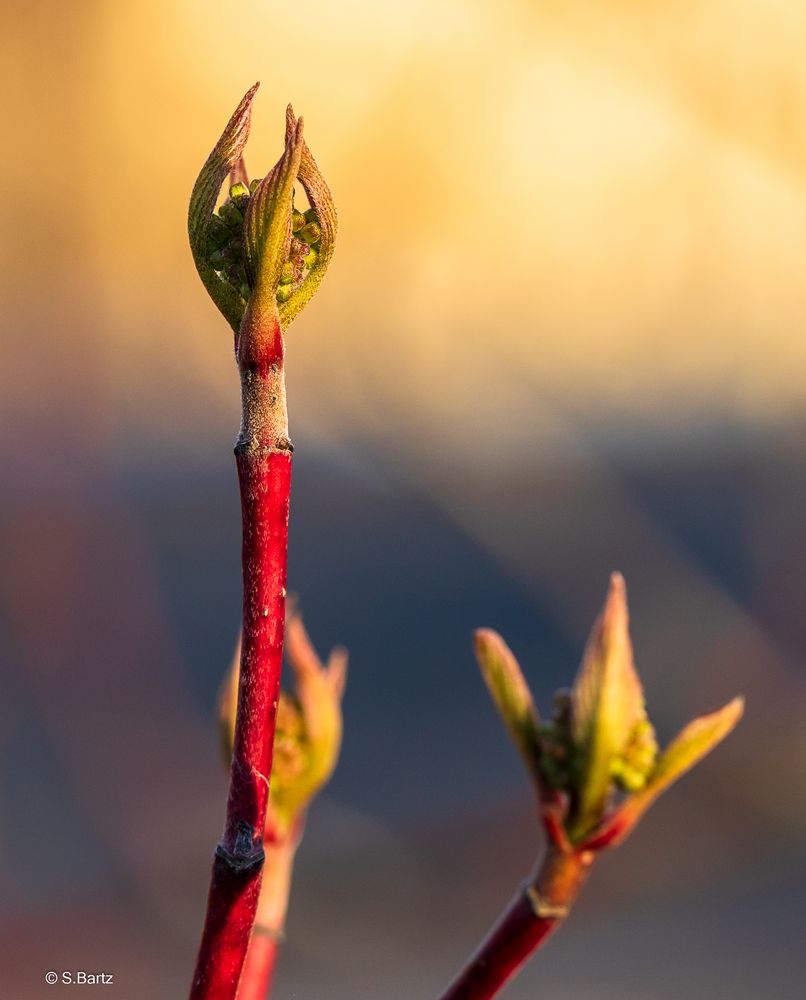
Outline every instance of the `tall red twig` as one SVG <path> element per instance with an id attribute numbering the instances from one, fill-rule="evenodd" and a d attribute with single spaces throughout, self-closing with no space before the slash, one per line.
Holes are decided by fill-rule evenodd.
<path id="1" fill-rule="evenodd" d="M 316 291 L 332 256 L 337 225 L 335 207 L 329 190 L 303 138 L 303 122 L 287 107 L 284 152 L 264 179 L 249 184 L 243 158 L 257 84 L 245 94 L 201 170 L 191 195 L 187 226 L 194 263 L 209 294 L 235 333 L 235 352 L 241 381 L 242 421 L 235 452 L 242 507 L 243 537 L 243 620 L 240 676 L 225 829 L 215 854 L 204 929 L 191 990 L 191 1000 L 235 1000 L 258 903 L 264 858 L 263 844 L 279 697 L 284 634 L 288 527 L 292 447 L 289 440 L 284 375 L 284 332 Z M 300 181 L 312 208 L 304 216 L 293 207 L 294 183 Z M 230 179 L 229 199 L 214 213 L 219 191 L 228 174 Z"/>
<path id="2" fill-rule="evenodd" d="M 288 434 L 283 362 L 285 351 L 276 308 L 255 296 L 246 310 L 235 347 L 242 387 L 242 423 L 236 454 L 243 520 L 243 632 L 238 703 L 225 830 L 215 853 L 205 925 L 191 991 L 191 1000 L 227 1000 L 236 996 L 258 902 L 264 858 L 263 839 L 271 773 L 276 713 L 279 697 L 284 633 L 288 526 L 292 457 Z"/>

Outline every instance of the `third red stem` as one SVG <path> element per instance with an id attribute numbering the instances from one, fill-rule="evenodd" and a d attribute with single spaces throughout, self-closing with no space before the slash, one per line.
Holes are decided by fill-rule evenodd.
<path id="1" fill-rule="evenodd" d="M 587 877 L 592 858 L 588 853 L 550 848 L 536 876 L 512 900 L 495 926 L 454 981 L 441 996 L 439 1000 L 488 1000 L 496 995 L 563 920 Z"/>

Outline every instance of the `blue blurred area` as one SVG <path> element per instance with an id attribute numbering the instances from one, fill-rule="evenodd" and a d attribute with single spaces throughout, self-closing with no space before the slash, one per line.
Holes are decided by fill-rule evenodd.
<path id="1" fill-rule="evenodd" d="M 441 474 L 404 454 L 379 454 L 364 441 L 327 457 L 297 440 L 289 577 L 319 651 L 341 642 L 351 651 L 343 755 L 336 775 L 312 814 L 299 860 L 278 995 L 315 999 L 430 996 L 448 978 L 533 863 L 540 843 L 526 782 L 488 701 L 470 653 L 470 631 L 481 623 L 499 629 L 516 651 L 544 707 L 556 687 L 569 683 L 606 585 L 605 563 L 627 572 L 637 659 L 664 739 L 689 717 L 743 691 L 748 697 L 748 717 L 716 755 L 657 805 L 627 847 L 602 861 L 568 928 L 511 990 L 511 996 L 616 997 L 798 997 L 805 963 L 798 947 L 806 882 L 803 712 L 806 705 L 801 649 L 804 596 L 793 584 L 806 538 L 793 511 L 804 480 L 803 435 L 795 427 L 775 442 L 736 437 L 712 449 L 645 449 L 611 439 L 597 442 L 588 465 L 521 463 L 491 480 L 477 467 Z M 225 455 L 205 467 L 138 462 L 93 465 L 96 483 L 66 473 L 58 488 L 26 496 L 20 482 L 1 508 L 4 549 L 12 557 L 4 575 L 3 925 L 19 954 L 9 969 L 16 997 L 44 996 L 30 969 L 42 964 L 118 963 L 121 997 L 180 996 L 196 943 L 209 857 L 223 814 L 224 776 L 217 758 L 213 704 L 236 634 L 240 591 L 238 503 L 232 464 Z M 624 530 L 637 539 L 621 548 Z"/>

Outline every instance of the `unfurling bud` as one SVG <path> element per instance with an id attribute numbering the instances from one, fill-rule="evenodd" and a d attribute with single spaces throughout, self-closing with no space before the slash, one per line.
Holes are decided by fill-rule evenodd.
<path id="1" fill-rule="evenodd" d="M 300 239 L 310 245 L 317 243 L 321 237 L 321 232 L 320 228 L 315 222 L 311 222 L 302 227 L 296 235 Z"/>
<path id="2" fill-rule="evenodd" d="M 222 204 L 218 212 L 219 217 L 224 221 L 228 229 L 234 234 L 240 235 L 243 227 L 244 217 L 239 207 L 232 201 L 227 201 Z"/>
<path id="3" fill-rule="evenodd" d="M 242 155 L 250 129 L 252 104 L 257 84 L 243 98 L 198 176 L 191 197 L 188 220 L 189 239 L 197 270 L 212 299 L 237 334 L 249 302 L 255 312 L 274 312 L 283 332 L 310 299 L 324 276 L 334 249 L 337 221 L 332 195 L 303 138 L 302 119 L 297 119 L 289 105 L 286 114 L 285 150 L 279 161 L 264 179 L 248 182 Z M 292 260 L 291 241 L 293 232 L 304 231 L 303 243 L 317 243 L 318 253 L 308 260 L 292 282 L 282 282 L 286 264 Z M 293 209 L 293 185 L 300 182 L 311 207 L 305 214 Z M 215 215 L 215 207 L 222 184 L 229 173 L 232 179 L 228 198 Z"/>
<path id="4" fill-rule="evenodd" d="M 213 252 L 220 250 L 230 241 L 232 235 L 230 229 L 220 216 L 216 215 L 211 218 L 207 233 L 207 239 L 208 255 Z"/>
<path id="5" fill-rule="evenodd" d="M 735 699 L 721 710 L 692 721 L 660 755 L 653 727 L 646 715 L 642 686 L 633 663 L 624 580 L 614 573 L 605 606 L 592 631 L 572 692 L 557 692 L 552 722 L 540 724 L 529 688 L 512 653 L 497 634 L 486 629 L 476 633 L 476 650 L 483 674 L 495 702 L 543 800 L 544 817 L 551 836 L 566 845 L 577 845 L 580 850 L 594 850 L 623 840 L 647 808 L 664 789 L 715 747 L 734 727 L 743 712 L 743 700 Z"/>
<path id="6" fill-rule="evenodd" d="M 237 182 L 230 187 L 229 194 L 229 198 L 239 210 L 243 211 L 250 196 L 250 189 L 244 182 Z"/>
<path id="7" fill-rule="evenodd" d="M 292 610 L 286 621 L 285 651 L 295 679 L 295 692 L 281 691 L 277 712 L 273 762 L 270 783 L 269 823 L 272 833 L 281 837 L 290 831 L 296 819 L 329 778 L 335 767 L 340 749 L 342 728 L 341 701 L 346 681 L 347 652 L 339 648 L 332 651 L 326 665 L 321 662 L 298 614 Z M 219 716 L 222 745 L 227 765 L 232 755 L 240 664 L 240 642 L 232 666 L 223 684 L 219 698 Z"/>

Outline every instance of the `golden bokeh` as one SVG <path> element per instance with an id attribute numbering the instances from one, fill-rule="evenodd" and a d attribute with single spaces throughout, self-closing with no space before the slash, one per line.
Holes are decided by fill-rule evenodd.
<path id="1" fill-rule="evenodd" d="M 290 339 L 293 422 L 299 432 L 325 441 L 362 433 L 385 439 L 433 434 L 450 450 L 506 439 L 516 448 L 552 434 L 542 406 L 581 418 L 679 425 L 711 419 L 777 421 L 804 409 L 806 215 L 806 126 L 798 110 L 806 96 L 806 14 L 787 0 L 667 3 L 523 2 L 306 3 L 303 17 L 269 2 L 246 2 L 228 15 L 209 1 L 124 4 L 84 0 L 73 4 L 34 3 L 6 31 L 13 154 L 4 158 L 8 236 L 3 265 L 12 287 L 5 318 L 12 358 L 7 402 L 37 408 L 20 388 L 33 376 L 37 346 L 95 374 L 86 377 L 103 423 L 135 439 L 181 447 L 237 409 L 227 333 L 194 277 L 184 233 L 186 201 L 195 173 L 242 92 L 258 77 L 262 82 L 247 163 L 262 174 L 279 155 L 284 104 L 292 100 L 337 197 L 342 225 L 335 263 L 317 303 L 294 328 Z M 178 420 L 168 397 L 181 398 L 187 420 Z M 42 329 L 35 339 L 15 334 L 32 324 Z"/>

